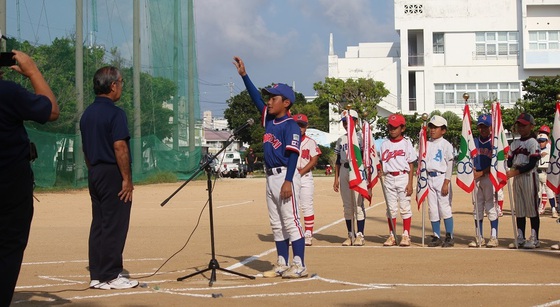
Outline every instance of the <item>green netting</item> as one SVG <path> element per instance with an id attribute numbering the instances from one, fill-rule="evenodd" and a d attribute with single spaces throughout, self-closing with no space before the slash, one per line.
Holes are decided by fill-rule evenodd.
<path id="1" fill-rule="evenodd" d="M 38 157 L 32 164 L 36 185 L 40 187 L 67 186 L 83 187 L 87 186 L 87 169 L 83 163 L 76 163 L 79 155 L 75 154 L 82 148 L 77 143 L 79 138 L 74 135 L 57 134 L 38 131 L 32 128 L 27 128 L 30 140 L 37 145 Z M 142 150 L 140 159 L 133 158 L 133 178 L 134 182 L 142 181 L 151 176 L 164 172 L 174 173 L 180 179 L 187 179 L 197 169 L 192 166 L 193 162 L 198 166 L 201 154 L 199 146 L 195 151 L 182 150 L 176 151 L 154 136 L 141 137 Z M 139 140 L 131 139 L 131 148 Z M 136 161 L 140 161 L 138 166 Z"/>
<path id="2" fill-rule="evenodd" d="M 136 118 L 132 107 L 132 95 L 128 93 L 123 95 L 117 104 L 127 110 L 131 138 L 130 149 L 133 156 L 133 181 L 138 182 L 161 172 L 171 172 L 181 179 L 187 179 L 198 169 L 201 157 L 202 130 L 199 103 L 197 61 L 195 49 L 193 0 L 163 1 L 147 1 L 146 13 L 147 25 L 140 26 L 148 29 L 148 39 L 141 42 L 148 45 L 149 54 L 141 55 L 150 59 L 149 68 L 142 66 L 141 71 L 152 76 L 152 79 L 144 77 L 140 80 L 149 80 L 150 84 L 142 83 L 140 91 L 140 103 L 142 111 L 140 118 Z M 36 144 L 39 157 L 32 165 L 35 175 L 36 184 L 41 187 L 68 186 L 82 187 L 87 186 L 87 171 L 83 158 L 80 138 L 78 134 L 68 134 L 52 133 L 56 124 L 48 122 L 45 126 L 30 124 L 27 128 L 31 141 Z M 173 111 L 171 118 L 157 117 L 151 112 L 153 103 L 163 106 L 170 104 Z M 163 98 L 157 95 L 159 90 L 166 87 L 162 79 L 169 80 L 176 86 L 176 92 Z M 77 98 L 73 93 L 67 97 L 58 97 L 61 108 L 68 108 Z M 171 135 L 156 137 L 157 133 L 156 129 L 162 125 L 172 125 Z M 80 118 L 72 108 L 64 120 L 70 120 L 76 124 Z M 149 131 L 149 135 L 140 137 L 134 134 L 139 123 L 142 132 Z M 129 75 L 135 68 L 121 67 L 121 71 Z M 94 65 L 86 63 L 87 68 L 95 69 L 101 66 L 99 62 Z M 83 79 L 90 84 L 92 76 L 90 71 Z M 85 106 L 92 102 L 91 98 L 86 98 Z M 46 70 L 48 63 L 39 67 Z M 96 50 L 85 49 L 87 54 Z M 51 130 L 51 133 L 38 130 Z M 62 92 L 56 88 L 56 94 Z M 131 85 L 128 90 L 133 91 Z M 91 90 L 90 86 L 84 87 Z"/>

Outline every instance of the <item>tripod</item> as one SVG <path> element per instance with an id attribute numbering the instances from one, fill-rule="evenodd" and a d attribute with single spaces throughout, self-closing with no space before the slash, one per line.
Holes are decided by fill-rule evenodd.
<path id="1" fill-rule="evenodd" d="M 182 277 L 177 278 L 177 281 L 181 281 L 199 274 L 202 274 L 210 270 L 211 272 L 209 283 L 211 287 L 216 280 L 216 270 L 218 270 L 251 279 L 255 279 L 255 277 L 247 275 L 226 269 L 220 267 L 219 263 L 215 257 L 215 249 L 213 216 L 212 193 L 212 182 L 211 178 L 212 174 L 212 170 L 210 163 L 223 151 L 233 142 L 233 136 L 220 151 L 215 156 L 205 157 L 205 159 L 196 172 L 161 204 L 162 207 L 189 182 L 194 178 L 205 168 L 207 175 L 207 185 L 208 197 L 210 224 L 211 248 L 211 259 L 208 265 L 208 267 L 202 270 Z"/>

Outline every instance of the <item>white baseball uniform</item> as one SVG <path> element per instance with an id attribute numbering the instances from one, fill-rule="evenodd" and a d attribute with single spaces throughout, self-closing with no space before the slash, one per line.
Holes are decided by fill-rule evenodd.
<path id="1" fill-rule="evenodd" d="M 299 202 L 300 208 L 304 217 L 306 229 L 313 229 L 314 220 L 308 221 L 306 218 L 314 215 L 313 199 L 314 189 L 313 176 L 311 170 L 305 174 L 301 176 L 301 185 L 299 194 L 300 200 Z M 297 169 L 300 170 L 309 164 L 312 158 L 321 154 L 321 151 L 316 142 L 311 138 L 305 135 L 302 138 L 300 145 L 300 154 L 298 160 Z"/>
<path id="2" fill-rule="evenodd" d="M 386 176 L 384 181 L 386 201 L 389 208 L 388 218 L 396 218 L 398 209 L 400 214 L 403 219 L 411 218 L 412 214 L 410 202 L 410 196 L 407 196 L 405 189 L 408 184 L 410 168 L 409 163 L 414 163 L 417 159 L 417 153 L 409 139 L 401 138 L 397 140 L 388 139 L 381 144 L 381 157 L 383 172 Z"/>
<path id="3" fill-rule="evenodd" d="M 513 181 L 512 188 L 514 192 L 515 213 L 517 218 L 526 217 L 533 217 L 538 216 L 538 197 L 537 193 L 538 189 L 538 179 L 536 175 L 536 167 L 519 175 L 513 177 Z M 540 147 L 535 138 L 528 138 L 523 140 L 519 139 L 515 139 L 510 146 L 510 150 L 508 154 L 508 160 L 512 158 L 512 168 L 516 168 L 528 164 L 531 157 L 540 156 Z"/>
<path id="4" fill-rule="evenodd" d="M 428 141 L 426 155 L 426 168 L 428 175 L 428 198 L 429 217 L 431 222 L 435 222 L 452 217 L 452 211 L 451 207 L 452 197 L 452 192 L 451 183 L 449 186 L 449 193 L 445 196 L 441 195 L 441 191 L 445 179 L 451 180 L 453 160 L 454 158 L 452 145 L 445 138 L 441 137 L 437 139 L 431 139 Z"/>
<path id="5" fill-rule="evenodd" d="M 338 138 L 335 148 L 335 154 L 340 155 L 339 181 L 340 187 L 340 194 L 343 202 L 344 214 L 344 218 L 347 220 L 351 220 L 355 211 L 356 211 L 356 220 L 360 221 L 365 219 L 365 213 L 363 197 L 358 193 L 353 193 L 349 186 L 349 162 L 347 158 L 348 146 L 348 135 L 346 134 Z M 360 134 L 357 134 L 359 140 L 360 148 L 362 147 L 362 139 Z M 354 203 L 352 200 L 352 195 L 354 195 Z M 354 204 L 356 210 L 353 207 L 353 202 Z"/>
<path id="6" fill-rule="evenodd" d="M 547 141 L 545 148 L 541 148 L 541 157 L 537 165 L 537 169 L 539 181 L 539 195 L 542 195 L 546 191 L 547 198 L 555 198 L 554 192 L 546 185 L 547 178 L 547 174 L 546 172 L 549 166 L 551 145 Z"/>

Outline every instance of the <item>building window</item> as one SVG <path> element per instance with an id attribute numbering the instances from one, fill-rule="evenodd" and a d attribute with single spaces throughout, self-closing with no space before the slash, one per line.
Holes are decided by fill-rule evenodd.
<path id="1" fill-rule="evenodd" d="M 510 32 L 503 31 L 499 32 L 476 32 L 476 48 L 475 52 L 477 56 L 509 56 L 513 55 L 517 56 L 519 48 L 518 33 L 516 32 Z"/>
<path id="2" fill-rule="evenodd" d="M 444 33 L 433 33 L 433 53 L 436 54 L 443 54 L 444 52 Z"/>
<path id="3" fill-rule="evenodd" d="M 468 102 L 471 104 L 481 104 L 485 101 L 492 101 L 496 100 L 504 104 L 514 104 L 520 97 L 520 83 L 462 83 L 454 84 L 447 83 L 443 84 L 434 84 L 435 100 L 436 105 L 455 104 L 464 104 L 463 95 L 465 92 L 469 94 L 469 98 Z"/>
<path id="4" fill-rule="evenodd" d="M 560 49 L 560 31 L 529 31 L 529 50 L 556 50 Z"/>

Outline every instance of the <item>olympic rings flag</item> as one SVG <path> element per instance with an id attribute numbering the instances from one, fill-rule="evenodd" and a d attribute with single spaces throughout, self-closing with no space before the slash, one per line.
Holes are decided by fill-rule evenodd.
<path id="1" fill-rule="evenodd" d="M 475 186 L 474 182 L 473 159 L 477 154 L 477 150 L 471 129 L 471 121 L 469 105 L 465 104 L 463 119 L 462 133 L 461 137 L 458 157 L 457 174 L 456 182 L 458 186 L 468 193 L 473 191 Z"/>
<path id="2" fill-rule="evenodd" d="M 371 202 L 371 198 L 368 192 L 364 165 L 362 160 L 362 156 L 357 135 L 355 130 L 354 119 L 347 113 L 348 131 L 348 147 L 349 175 L 349 187 L 360 194 Z"/>
<path id="3" fill-rule="evenodd" d="M 371 202 L 372 193 L 372 189 L 378 181 L 378 171 L 380 168 L 380 161 L 375 146 L 369 123 L 365 122 L 364 123 L 362 131 L 363 132 L 364 152 L 366 153 L 364 159 L 364 165 L 366 172 L 366 176 L 368 193 L 370 202 Z"/>
<path id="4" fill-rule="evenodd" d="M 419 137 L 419 150 L 417 170 L 417 190 L 416 199 L 418 206 L 419 210 L 424 200 L 428 194 L 427 180 L 428 176 L 426 167 L 427 149 L 427 128 L 425 122 L 420 130 Z"/>
<path id="5" fill-rule="evenodd" d="M 553 125 L 552 138 L 549 167 L 547 171 L 547 186 L 553 191 L 555 195 L 560 194 L 560 159 L 559 155 L 560 151 L 559 149 L 560 143 L 560 102 L 557 102 L 555 116 Z"/>
<path id="6" fill-rule="evenodd" d="M 509 149 L 509 144 L 508 144 L 503 126 L 500 104 L 496 100 L 492 105 L 492 156 L 490 172 L 490 179 L 494 187 L 494 191 L 498 191 L 507 184 L 506 163 L 506 156 Z"/>

